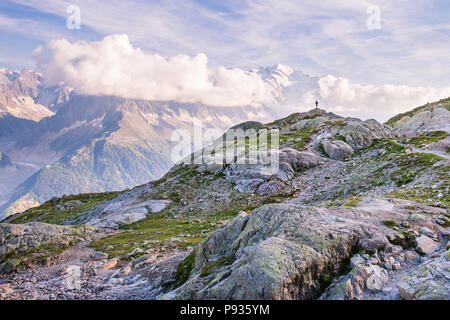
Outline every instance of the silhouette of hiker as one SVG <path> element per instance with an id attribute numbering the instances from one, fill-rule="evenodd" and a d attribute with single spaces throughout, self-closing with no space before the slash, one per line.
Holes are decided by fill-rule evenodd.
<path id="1" fill-rule="evenodd" d="M 317 99 L 315 102 L 316 108 L 318 108 L 319 101 L 318 103 Z"/>

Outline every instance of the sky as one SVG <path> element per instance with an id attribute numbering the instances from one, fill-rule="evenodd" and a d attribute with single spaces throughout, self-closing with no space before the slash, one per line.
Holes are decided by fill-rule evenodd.
<path id="1" fill-rule="evenodd" d="M 210 0 L 150 0 L 109 1 L 87 0 L 1 0 L 0 5 L 0 39 L 4 45 L 0 46 L 0 66 L 13 69 L 36 68 L 36 59 L 31 54 L 39 45 L 45 48 L 56 39 L 65 39 L 70 43 L 103 41 L 107 36 L 126 34 L 132 47 L 147 54 L 165 57 L 187 56 L 194 60 L 199 54 L 207 56 L 207 66 L 221 66 L 246 70 L 262 66 L 284 64 L 314 76 L 343 78 L 355 85 L 381 86 L 390 85 L 412 88 L 425 87 L 431 92 L 446 93 L 450 85 L 450 0 L 345 0 L 325 0 L 319 1 L 289 0 Z M 81 27 L 73 29 L 67 28 L 67 20 L 74 11 L 68 12 L 70 6 L 79 8 Z M 261 87 L 257 84 L 249 90 L 250 95 Z"/>

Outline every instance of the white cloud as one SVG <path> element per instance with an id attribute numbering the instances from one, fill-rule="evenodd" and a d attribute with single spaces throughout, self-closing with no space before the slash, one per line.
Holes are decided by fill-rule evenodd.
<path id="1" fill-rule="evenodd" d="M 374 85 L 364 85 L 350 82 L 350 80 L 343 78 L 339 78 L 329 75 L 319 79 L 319 94 L 322 100 L 321 103 L 326 106 L 329 106 L 329 110 L 341 114 L 363 117 L 364 118 L 375 118 L 378 120 L 383 121 L 396 114 L 410 110 L 415 107 L 450 96 L 450 87 L 439 88 L 427 87 L 416 87 L 389 85 L 376 86 Z"/>
<path id="2" fill-rule="evenodd" d="M 302 0 L 235 0 L 210 2 L 191 0 L 142 1 L 138 0 L 121 1 L 67 0 L 9 0 L 19 4 L 66 19 L 68 15 L 66 10 L 69 5 L 76 4 L 81 8 L 82 31 L 62 33 L 66 22 L 60 21 L 48 27 L 46 19 L 41 19 L 31 28 L 16 27 L 23 32 L 33 32 L 38 25 L 50 32 L 59 31 L 64 38 L 86 37 L 90 30 L 101 35 L 124 33 L 129 35 L 133 43 L 143 49 L 169 56 L 182 52 L 192 55 L 203 51 L 212 63 L 218 65 L 235 66 L 243 68 L 273 65 L 283 63 L 312 74 L 329 74 L 349 78 L 355 82 L 371 83 L 380 85 L 385 83 L 404 84 L 411 86 L 448 86 L 448 71 L 441 66 L 447 65 L 450 42 L 449 6 L 440 0 L 416 0 L 412 6 L 409 1 L 373 0 L 324 0 L 320 1 Z M 366 9 L 371 5 L 378 5 L 381 9 L 381 30 L 368 30 L 366 23 L 368 16 Z"/>
<path id="3" fill-rule="evenodd" d="M 127 35 L 110 35 L 97 42 L 70 42 L 64 39 L 50 41 L 45 48 L 38 47 L 33 52 L 33 56 L 37 61 L 48 85 L 56 84 L 61 81 L 72 87 L 80 94 L 95 95 L 112 95 L 137 99 L 174 101 L 183 102 L 198 102 L 212 106 L 221 106 L 269 105 L 282 113 L 310 109 L 314 104 L 315 99 L 319 100 L 322 107 L 337 114 L 362 118 L 374 118 L 382 122 L 396 114 L 433 101 L 450 96 L 450 87 L 437 88 L 431 87 L 416 87 L 401 85 L 363 85 L 344 78 L 331 75 L 315 78 L 304 76 L 300 82 L 287 78 L 280 84 L 264 78 L 256 71 L 245 71 L 237 68 L 213 67 L 208 64 L 208 59 L 204 53 L 193 56 L 181 54 L 170 57 L 147 53 L 138 48 L 134 48 Z M 277 104 L 275 100 L 279 94 L 283 95 Z M 291 77 L 292 71 L 284 73 L 286 77 Z"/>
<path id="4" fill-rule="evenodd" d="M 170 57 L 166 57 L 156 54 L 148 54 L 139 49 L 132 46 L 126 34 L 108 36 L 97 42 L 87 42 L 83 41 L 72 43 L 64 39 L 52 40 L 47 45 L 48 56 L 44 58 L 41 47 L 34 50 L 32 55 L 37 59 L 39 67 L 43 73 L 47 84 L 55 84 L 61 81 L 81 94 L 96 95 L 114 95 L 129 98 L 153 100 L 170 100 L 182 102 L 199 102 L 212 106 L 236 106 L 269 104 L 273 101 L 272 88 L 255 72 L 250 72 L 235 68 L 229 69 L 222 67 L 209 67 L 206 54 L 198 54 L 193 57 L 181 54 Z"/>

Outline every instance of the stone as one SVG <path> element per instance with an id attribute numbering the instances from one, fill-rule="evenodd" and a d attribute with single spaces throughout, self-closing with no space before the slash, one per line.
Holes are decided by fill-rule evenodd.
<path id="1" fill-rule="evenodd" d="M 96 229 L 85 226 L 64 226 L 49 224 L 38 222 L 30 222 L 23 224 L 14 224 L 0 223 L 0 261 L 13 252 L 28 253 L 25 255 L 21 255 L 16 259 L 10 259 L 4 263 L 0 268 L 5 272 L 11 272 L 20 265 L 27 265 L 34 254 L 42 254 L 39 248 L 44 248 L 49 246 L 56 245 L 63 247 L 68 247 L 76 243 L 90 238 Z"/>
<path id="2" fill-rule="evenodd" d="M 196 249 L 195 259 L 191 276 L 182 286 L 161 298 L 190 299 L 314 299 L 323 291 L 319 279 L 329 270 L 329 266 L 338 264 L 346 259 L 358 242 L 359 226 L 352 223 L 343 226 L 338 231 L 330 232 L 336 224 L 334 209 L 306 207 L 297 203 L 268 204 L 254 210 L 246 217 L 237 217 L 233 222 L 214 232 Z M 220 266 L 209 272 L 207 276 L 199 276 L 206 266 L 219 261 L 224 261 Z M 331 241 L 330 233 L 335 235 Z M 352 210 L 352 219 L 356 218 Z"/>
<path id="3" fill-rule="evenodd" d="M 360 264 L 364 264 L 366 261 L 365 259 L 358 254 L 354 255 L 350 260 L 350 264 L 352 267 L 356 266 Z"/>
<path id="4" fill-rule="evenodd" d="M 450 280 L 450 276 L 449 272 L 450 268 L 450 261 L 446 257 L 446 251 L 442 251 L 434 258 L 429 259 L 417 267 L 417 269 L 401 279 L 403 280 L 397 285 L 401 298 L 408 300 L 414 299 L 423 300 L 446 300 L 450 299 L 450 290 L 449 286 Z"/>
<path id="5" fill-rule="evenodd" d="M 62 205 L 66 208 L 69 209 L 77 207 L 83 205 L 83 202 L 79 200 L 70 200 L 66 202 Z"/>
<path id="6" fill-rule="evenodd" d="M 385 246 L 389 244 L 389 243 L 386 237 L 381 235 L 375 235 L 368 239 L 361 240 L 360 247 L 363 249 L 367 251 L 382 250 Z"/>
<path id="7" fill-rule="evenodd" d="M 108 258 L 108 254 L 101 252 L 96 252 L 92 254 L 89 257 L 90 259 L 95 261 L 104 260 Z"/>
<path id="8" fill-rule="evenodd" d="M 328 157 L 332 159 L 339 160 L 343 160 L 348 158 L 351 157 L 354 152 L 353 148 L 345 142 L 340 140 L 336 140 L 324 139 L 321 143 Z"/>
<path id="9" fill-rule="evenodd" d="M 431 109 L 422 111 L 416 114 L 411 117 L 407 116 L 401 119 L 395 123 L 393 127 L 397 135 L 404 137 L 410 137 L 425 133 L 430 131 L 443 130 L 449 131 L 450 116 L 450 112 L 446 109 L 441 107 Z"/>
<path id="10" fill-rule="evenodd" d="M 395 260 L 400 263 L 404 263 L 405 261 L 405 253 L 401 252 L 403 253 L 398 254 L 395 256 Z"/>
<path id="11" fill-rule="evenodd" d="M 416 249 L 416 251 L 422 254 L 429 255 L 433 253 L 439 247 L 439 243 L 431 239 L 425 235 L 423 235 L 416 239 L 417 244 Z"/>
<path id="12" fill-rule="evenodd" d="M 402 227 L 409 228 L 410 226 L 410 225 L 407 221 L 403 221 L 401 224 Z"/>
<path id="13" fill-rule="evenodd" d="M 253 151 L 238 158 L 236 162 L 226 168 L 224 172 L 227 180 L 234 183 L 237 191 L 244 193 L 257 193 L 261 195 L 270 195 L 278 193 L 286 187 L 285 183 L 293 177 L 296 171 L 314 167 L 321 163 L 320 157 L 311 152 L 304 151 L 300 151 L 290 148 L 284 148 L 281 150 L 257 151 Z M 278 160 L 273 164 L 273 158 Z"/>
<path id="14" fill-rule="evenodd" d="M 401 282 L 397 284 L 397 288 L 402 299 L 405 300 L 412 300 L 414 297 L 414 289 L 410 286 L 403 282 Z"/>
<path id="15" fill-rule="evenodd" d="M 130 265 L 128 265 L 124 267 L 122 271 L 121 275 L 126 276 L 132 271 L 132 266 Z"/>
<path id="16" fill-rule="evenodd" d="M 117 265 L 119 261 L 117 258 L 113 258 L 115 259 L 112 259 L 105 263 L 102 268 L 104 270 L 108 270 L 112 269 L 117 266 Z"/>
<path id="17" fill-rule="evenodd" d="M 447 228 L 440 232 L 440 237 L 446 239 L 450 239 L 450 229 L 448 226 Z"/>
<path id="18" fill-rule="evenodd" d="M 386 271 L 375 265 L 372 265 L 368 271 L 368 274 L 372 274 L 367 278 L 366 283 L 367 289 L 371 290 L 376 292 L 381 290 L 383 286 L 383 285 L 387 283 L 389 279 L 389 277 Z"/>
<path id="19" fill-rule="evenodd" d="M 334 286 L 334 287 L 327 291 L 324 295 L 319 298 L 319 300 L 338 300 L 353 299 L 355 296 L 355 290 L 351 280 L 349 279 L 345 281 L 344 282 Z"/>
<path id="20" fill-rule="evenodd" d="M 422 227 L 420 230 L 420 232 L 426 236 L 431 237 L 429 238 L 433 238 L 435 237 L 435 233 L 431 230 L 425 227 Z"/>
<path id="21" fill-rule="evenodd" d="M 395 270 L 400 270 L 401 268 L 401 264 L 397 261 L 395 261 L 392 265 L 392 269 Z"/>
<path id="22" fill-rule="evenodd" d="M 151 199 L 147 200 L 140 199 L 136 194 L 129 195 L 131 194 L 124 193 L 113 199 L 92 208 L 87 216 L 80 222 L 91 226 L 101 228 L 117 229 L 123 225 L 127 225 L 145 218 L 150 214 L 157 213 L 165 209 L 171 201 L 169 200 L 155 200 Z"/>
<path id="23" fill-rule="evenodd" d="M 405 252 L 405 260 L 408 261 L 417 261 L 419 259 L 419 255 L 415 252 L 411 250 L 409 250 Z"/>

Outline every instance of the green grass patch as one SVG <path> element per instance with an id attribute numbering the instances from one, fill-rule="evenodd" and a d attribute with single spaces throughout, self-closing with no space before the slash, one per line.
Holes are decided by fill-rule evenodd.
<path id="1" fill-rule="evenodd" d="M 382 224 L 386 226 L 386 227 L 393 228 L 397 226 L 398 225 L 396 221 L 392 220 L 386 220 L 382 221 Z"/>
<path id="2" fill-rule="evenodd" d="M 411 144 L 419 148 L 421 148 L 430 143 L 438 141 L 445 138 L 449 135 L 447 132 L 443 131 L 433 131 L 425 134 L 403 140 L 402 143 L 405 144 Z"/>
<path id="3" fill-rule="evenodd" d="M 22 213 L 17 214 L 9 218 L 11 223 L 16 224 L 21 224 L 32 221 L 38 221 L 53 224 L 63 224 L 68 221 L 75 219 L 82 213 L 91 207 L 99 203 L 115 198 L 115 197 L 122 192 L 107 192 L 103 193 L 91 193 L 65 196 L 54 200 L 50 200 L 37 207 L 28 209 Z M 73 208 L 62 210 L 58 209 L 58 206 L 63 207 L 66 202 L 72 200 L 79 200 L 84 204 Z"/>
<path id="4" fill-rule="evenodd" d="M 175 289 L 179 287 L 186 282 L 191 274 L 194 265 L 195 259 L 195 250 L 194 250 L 181 262 L 178 265 L 175 277 L 175 281 L 173 284 L 173 288 Z"/>
<path id="5" fill-rule="evenodd" d="M 361 200 L 361 197 L 353 197 L 347 201 L 343 206 L 344 207 L 356 207 Z"/>
<path id="6" fill-rule="evenodd" d="M 327 156 L 327 154 L 322 143 L 319 143 L 318 148 L 318 150 L 322 155 Z"/>
<path id="7" fill-rule="evenodd" d="M 156 249 L 164 247 L 166 245 L 171 244 L 181 249 L 193 246 L 200 242 L 212 231 L 218 227 L 215 222 L 200 222 L 192 219 L 182 218 L 173 218 L 164 213 L 151 214 L 148 218 L 122 227 L 123 232 L 92 242 L 90 246 L 107 253 L 112 257 L 117 257 L 131 252 L 137 247 L 144 247 Z M 142 244 L 147 242 L 147 246 Z"/>
<path id="8" fill-rule="evenodd" d="M 294 132 L 284 134 L 280 134 L 280 142 L 279 142 L 281 147 L 291 147 L 299 151 L 305 150 L 306 146 L 306 144 L 310 141 L 310 137 L 315 129 L 316 128 L 308 127 L 306 128 L 300 129 Z"/>
<path id="9" fill-rule="evenodd" d="M 391 174 L 391 179 L 396 182 L 397 186 L 401 186 L 406 184 L 414 180 L 416 174 L 414 171 L 410 170 L 406 170 L 406 172 L 403 170 L 398 170 Z"/>

